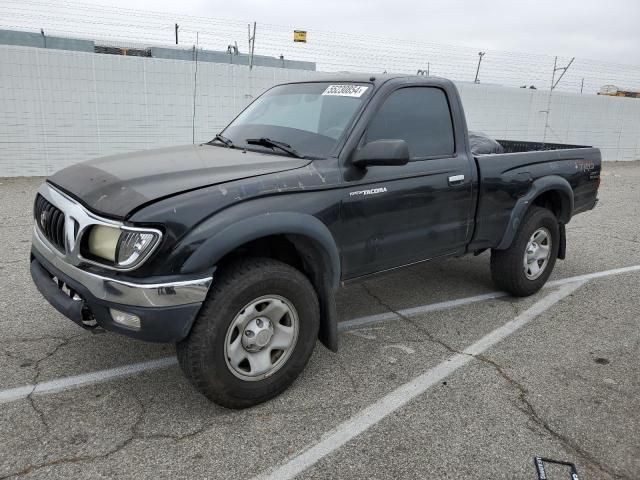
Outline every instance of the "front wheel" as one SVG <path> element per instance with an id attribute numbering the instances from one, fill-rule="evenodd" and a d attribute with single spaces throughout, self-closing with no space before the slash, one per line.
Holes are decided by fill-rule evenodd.
<path id="1" fill-rule="evenodd" d="M 532 206 L 527 212 L 510 247 L 504 250 L 493 250 L 491 256 L 491 272 L 493 281 L 499 288 L 517 296 L 528 296 L 537 292 L 546 282 L 553 270 L 557 257 L 560 239 L 558 222 L 554 214 L 547 209 L 536 206 Z"/>
<path id="2" fill-rule="evenodd" d="M 188 337 L 177 344 L 178 360 L 185 374 L 196 388 L 214 402 L 229 408 L 245 408 L 265 401 L 284 391 L 303 370 L 314 348 L 319 326 L 319 309 L 317 295 L 309 280 L 299 271 L 284 263 L 269 259 L 248 258 L 226 266 L 217 277 Z"/>

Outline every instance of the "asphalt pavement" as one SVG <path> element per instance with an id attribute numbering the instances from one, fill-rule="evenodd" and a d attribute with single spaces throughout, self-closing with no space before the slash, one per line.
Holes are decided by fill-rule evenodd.
<path id="1" fill-rule="evenodd" d="M 605 163 L 598 208 L 574 218 L 568 226 L 568 259 L 558 262 L 548 286 L 532 297 L 519 299 L 499 293 L 490 280 L 488 254 L 424 263 L 341 289 L 337 300 L 341 320 L 340 351 L 334 355 L 319 344 L 306 370 L 288 391 L 268 403 L 242 411 L 227 410 L 209 402 L 189 385 L 176 364 L 174 346 L 147 344 L 110 333 L 93 334 L 80 329 L 49 306 L 33 286 L 28 271 L 33 199 L 41 178 L 0 179 L 0 332 L 0 478 L 93 479 L 114 478 L 229 479 L 233 478 L 376 479 L 537 479 L 534 456 L 574 463 L 581 479 L 640 479 L 640 197 L 640 162 Z M 570 479 L 568 467 L 546 463 L 547 479 Z"/>

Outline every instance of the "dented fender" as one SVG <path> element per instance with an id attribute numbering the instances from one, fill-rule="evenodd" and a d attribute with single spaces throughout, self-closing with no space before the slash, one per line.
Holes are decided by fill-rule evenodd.
<path id="1" fill-rule="evenodd" d="M 526 194 L 518 199 L 511 213 L 509 221 L 505 232 L 499 244 L 496 249 L 500 250 L 509 248 L 514 239 L 521 222 L 529 208 L 537 197 L 546 192 L 551 191 L 555 191 L 559 193 L 562 201 L 561 210 L 558 220 L 561 224 L 565 224 L 569 222 L 574 208 L 574 200 L 573 191 L 568 181 L 560 176 L 554 175 L 550 175 L 535 180 Z"/>

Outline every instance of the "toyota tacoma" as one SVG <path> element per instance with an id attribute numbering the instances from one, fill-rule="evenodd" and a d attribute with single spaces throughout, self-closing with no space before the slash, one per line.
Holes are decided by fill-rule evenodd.
<path id="1" fill-rule="evenodd" d="M 52 175 L 40 188 L 35 199 L 31 275 L 41 294 L 60 312 L 84 328 L 109 330 L 147 341 L 176 343 L 179 364 L 192 384 L 212 401 L 230 408 L 244 408 L 267 400 L 284 391 L 304 369 L 318 339 L 333 352 L 339 348 L 335 294 L 341 285 L 404 266 L 438 258 L 491 251 L 491 275 L 497 287 L 517 296 L 532 295 L 546 283 L 557 259 L 566 257 L 565 227 L 573 216 L 596 206 L 602 155 L 592 147 L 489 139 L 490 154 L 471 148 L 460 95 L 452 81 L 430 77 L 389 75 L 351 75 L 277 85 L 261 95 L 208 143 L 110 156 L 70 166 Z"/>

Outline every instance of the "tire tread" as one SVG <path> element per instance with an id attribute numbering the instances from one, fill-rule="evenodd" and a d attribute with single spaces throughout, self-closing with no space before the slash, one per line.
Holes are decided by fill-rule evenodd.
<path id="1" fill-rule="evenodd" d="M 550 210 L 534 205 L 527 211 L 510 247 L 504 250 L 492 250 L 490 263 L 492 279 L 499 288 L 516 296 L 528 296 L 534 294 L 544 285 L 551 274 L 556 261 L 559 244 L 559 227 L 556 217 Z M 541 276 L 534 280 L 527 279 L 522 266 L 524 250 L 531 234 L 542 225 L 549 228 L 552 239 L 552 249 L 548 264 Z"/>
<path id="2" fill-rule="evenodd" d="M 270 399 L 283 391 L 293 382 L 307 362 L 313 348 L 313 343 L 310 349 L 305 344 L 305 351 L 301 362 L 285 372 L 281 369 L 275 375 L 281 374 L 282 381 L 274 384 L 259 397 L 245 398 L 238 397 L 231 392 L 228 386 L 208 377 L 203 363 L 212 347 L 210 339 L 221 334 L 217 320 L 220 313 L 217 309 L 217 300 L 223 296 L 230 295 L 255 282 L 255 276 L 284 275 L 293 279 L 312 303 L 311 308 L 315 314 L 315 319 L 310 319 L 314 344 L 317 336 L 319 321 L 319 306 L 317 296 L 313 287 L 304 274 L 285 263 L 268 258 L 246 257 L 235 261 L 223 267 L 213 283 L 189 335 L 176 345 L 178 361 L 187 379 L 202 393 L 217 404 L 230 408 L 246 408 Z"/>

